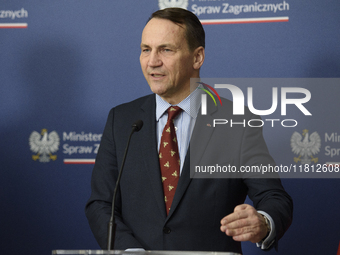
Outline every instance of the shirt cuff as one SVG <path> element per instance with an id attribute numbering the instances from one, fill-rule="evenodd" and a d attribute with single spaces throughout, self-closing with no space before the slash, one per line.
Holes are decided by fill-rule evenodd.
<path id="1" fill-rule="evenodd" d="M 259 213 L 265 216 L 269 219 L 271 230 L 269 234 L 265 239 L 260 242 L 256 243 L 257 247 L 261 247 L 261 249 L 265 250 L 269 248 L 274 243 L 276 235 L 275 226 L 275 224 L 273 220 L 270 215 L 263 211 L 256 211 Z"/>

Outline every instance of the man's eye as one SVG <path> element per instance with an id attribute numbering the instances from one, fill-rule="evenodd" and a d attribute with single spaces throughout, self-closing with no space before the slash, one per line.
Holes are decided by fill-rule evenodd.
<path id="1" fill-rule="evenodd" d="M 141 49 L 143 50 L 141 51 L 146 53 L 150 51 L 149 49 Z"/>

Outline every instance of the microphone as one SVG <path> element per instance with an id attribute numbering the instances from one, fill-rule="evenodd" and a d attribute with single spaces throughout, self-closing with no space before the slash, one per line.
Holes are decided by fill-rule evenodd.
<path id="1" fill-rule="evenodd" d="M 116 196 L 117 191 L 119 186 L 122 173 L 125 162 L 126 157 L 130 142 L 131 137 L 134 132 L 136 132 L 140 131 L 143 126 L 143 121 L 141 120 L 137 120 L 132 126 L 132 130 L 129 137 L 123 158 L 122 163 L 116 183 L 116 184 L 113 195 L 112 204 L 112 210 L 110 220 L 108 224 L 108 231 L 107 240 L 108 238 L 107 249 L 109 250 L 113 250 L 114 248 L 114 244 L 116 228 L 115 218 L 114 211 Z"/>
<path id="2" fill-rule="evenodd" d="M 143 121 L 141 120 L 137 120 L 132 126 L 135 132 L 136 130 L 136 132 L 140 131 L 143 126 Z"/>

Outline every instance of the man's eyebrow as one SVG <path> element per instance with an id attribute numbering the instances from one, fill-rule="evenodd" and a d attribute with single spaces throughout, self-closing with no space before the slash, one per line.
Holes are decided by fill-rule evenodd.
<path id="1" fill-rule="evenodd" d="M 176 47 L 172 44 L 168 43 L 169 44 L 164 44 L 157 46 L 160 48 L 169 47 L 174 48 Z"/>
<path id="2" fill-rule="evenodd" d="M 151 47 L 148 45 L 143 43 L 142 42 L 140 46 L 141 48 L 146 47 Z"/>
<path id="3" fill-rule="evenodd" d="M 172 44 L 168 43 L 166 44 L 162 44 L 157 46 L 157 48 L 162 48 L 169 47 L 174 48 L 176 47 Z M 142 43 L 141 43 L 140 47 L 143 48 L 150 48 L 150 46 L 146 44 Z"/>

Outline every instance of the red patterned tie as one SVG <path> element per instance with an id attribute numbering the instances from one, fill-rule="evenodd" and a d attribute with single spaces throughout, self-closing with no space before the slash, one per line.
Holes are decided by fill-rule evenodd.
<path id="1" fill-rule="evenodd" d="M 168 108 L 168 119 L 163 131 L 161 141 L 159 152 L 159 158 L 162 178 L 163 188 L 167 214 L 169 214 L 170 208 L 173 200 L 177 185 L 180 174 L 180 160 L 179 155 L 176 135 L 174 126 L 173 122 L 176 117 L 182 110 L 179 106 L 172 106 Z"/>

